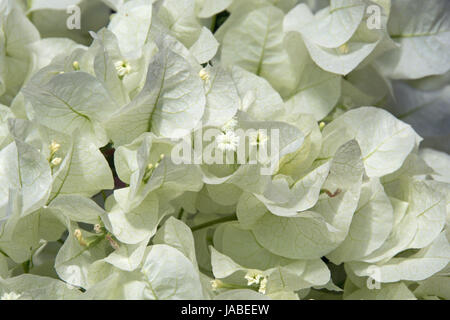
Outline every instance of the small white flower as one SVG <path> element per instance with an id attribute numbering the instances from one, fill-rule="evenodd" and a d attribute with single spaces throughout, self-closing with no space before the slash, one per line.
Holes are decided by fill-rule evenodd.
<path id="1" fill-rule="evenodd" d="M 131 68 L 130 64 L 126 61 L 124 61 L 120 60 L 115 63 L 115 67 L 118 75 L 120 76 L 118 77 L 123 77 L 131 72 Z"/>
<path id="2" fill-rule="evenodd" d="M 216 279 L 211 281 L 210 280 L 211 286 L 214 291 L 220 289 L 218 288 L 222 288 L 223 284 L 224 283 L 220 280 Z"/>
<path id="3" fill-rule="evenodd" d="M 19 294 L 18 294 L 14 292 L 9 292 L 11 293 L 4 293 L 0 298 L 0 300 L 16 300 L 21 299 L 19 298 L 23 295 Z"/>
<path id="4" fill-rule="evenodd" d="M 82 237 L 82 233 L 80 229 L 75 229 L 74 231 L 74 235 L 77 239 Z"/>
<path id="5" fill-rule="evenodd" d="M 228 131 L 224 133 L 223 133 L 218 136 L 217 137 L 217 148 L 223 151 L 236 151 L 239 144 L 240 138 L 240 137 L 236 135 L 233 131 Z"/>
<path id="6" fill-rule="evenodd" d="M 98 234 L 102 232 L 102 228 L 100 224 L 95 224 L 94 227 L 95 234 L 96 233 Z"/>
<path id="7" fill-rule="evenodd" d="M 78 71 L 79 69 L 80 71 L 80 66 L 78 61 L 74 61 L 72 65 L 74 70 Z"/>
<path id="8" fill-rule="evenodd" d="M 324 122 L 320 122 L 319 127 L 320 130 L 322 131 L 326 125 L 326 123 Z"/>
<path id="9" fill-rule="evenodd" d="M 56 143 L 58 142 L 52 141 L 50 145 L 50 152 L 53 154 L 57 152 L 60 148 L 60 144 Z"/>
<path id="10" fill-rule="evenodd" d="M 258 285 L 263 277 L 263 276 L 260 272 L 253 270 L 249 270 L 245 276 L 245 278 L 248 282 L 248 286 L 250 286 L 254 284 Z"/>

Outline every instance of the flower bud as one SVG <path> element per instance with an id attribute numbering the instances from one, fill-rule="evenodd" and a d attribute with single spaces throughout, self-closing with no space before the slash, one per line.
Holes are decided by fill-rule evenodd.
<path id="1" fill-rule="evenodd" d="M 255 270 L 251 270 L 246 273 L 245 278 L 248 282 L 248 286 L 250 286 L 254 284 L 259 284 L 263 276 L 261 273 Z"/>
<path id="2" fill-rule="evenodd" d="M 120 60 L 115 63 L 115 66 L 117 73 L 120 78 L 124 78 L 123 77 L 131 72 L 131 68 L 130 64 L 126 61 L 124 61 Z"/>
<path id="3" fill-rule="evenodd" d="M 72 65 L 74 70 L 77 71 L 81 70 L 80 69 L 80 66 L 78 61 L 74 61 Z"/>
<path id="4" fill-rule="evenodd" d="M 219 289 L 224 287 L 222 286 L 224 285 L 222 281 L 218 279 L 217 279 L 210 281 L 211 285 L 211 286 L 214 291 Z"/>
<path id="5" fill-rule="evenodd" d="M 51 154 L 53 154 L 57 152 L 60 148 L 60 144 L 56 143 L 58 142 L 52 141 L 50 145 L 50 150 Z"/>
<path id="6" fill-rule="evenodd" d="M 210 80 L 209 79 L 210 77 L 208 73 L 205 69 L 202 69 L 199 73 L 199 77 L 204 81 Z"/>
<path id="7" fill-rule="evenodd" d="M 51 162 L 52 166 L 57 166 L 61 164 L 62 160 L 60 157 L 56 157 L 58 158 L 54 158 Z"/>
<path id="8" fill-rule="evenodd" d="M 95 233 L 100 234 L 98 233 L 102 233 L 102 228 L 100 224 L 96 224 L 95 223 L 94 228 Z"/>

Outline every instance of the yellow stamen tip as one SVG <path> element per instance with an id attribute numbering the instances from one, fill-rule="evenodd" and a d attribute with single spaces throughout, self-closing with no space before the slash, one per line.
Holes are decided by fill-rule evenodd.
<path id="1" fill-rule="evenodd" d="M 51 163 L 53 166 L 57 166 L 61 164 L 62 160 L 61 158 L 57 157 L 58 158 L 54 158 L 51 162 Z"/>
<path id="2" fill-rule="evenodd" d="M 57 152 L 60 148 L 60 144 L 56 143 L 58 142 L 52 141 L 50 145 L 50 151 L 53 153 Z"/>
<path id="3" fill-rule="evenodd" d="M 338 48 L 339 52 L 339 53 L 343 54 L 347 54 L 349 51 L 349 47 L 347 43 L 346 43 L 342 45 Z"/>
<path id="4" fill-rule="evenodd" d="M 211 285 L 211 286 L 213 290 L 218 290 L 216 289 L 222 288 L 223 284 L 224 283 L 220 280 L 217 279 L 210 281 Z"/>
<path id="5" fill-rule="evenodd" d="M 80 66 L 78 61 L 74 61 L 72 65 L 74 70 L 78 71 L 79 69 L 80 71 Z"/>
<path id="6" fill-rule="evenodd" d="M 199 76 L 203 81 L 207 81 L 209 79 L 209 75 L 207 71 L 204 69 L 203 69 L 199 72 Z"/>
<path id="7" fill-rule="evenodd" d="M 325 126 L 326 125 L 325 122 L 320 122 L 319 127 L 321 131 Z"/>

